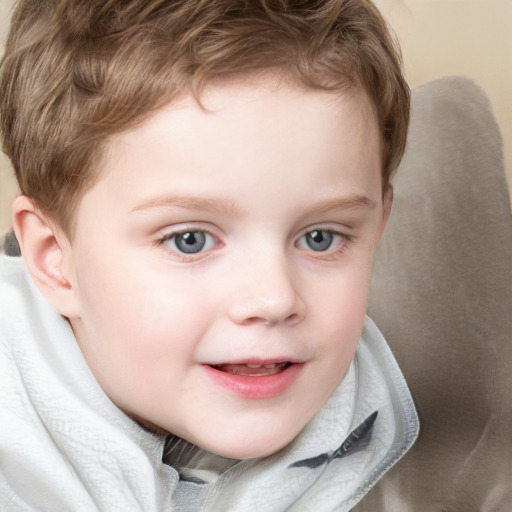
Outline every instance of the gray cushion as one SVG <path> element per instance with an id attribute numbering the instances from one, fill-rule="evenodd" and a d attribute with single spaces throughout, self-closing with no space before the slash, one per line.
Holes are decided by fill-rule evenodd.
<path id="1" fill-rule="evenodd" d="M 504 173 L 501 137 L 487 97 L 472 81 L 459 77 L 450 77 L 432 82 L 414 91 L 409 141 L 406 153 L 394 182 L 395 198 L 391 218 L 377 254 L 370 295 L 369 312 L 388 340 L 410 386 L 421 420 L 421 436 L 410 452 L 371 492 L 355 509 L 361 512 L 402 511 L 476 512 L 512 510 L 512 220 L 507 186 Z"/>

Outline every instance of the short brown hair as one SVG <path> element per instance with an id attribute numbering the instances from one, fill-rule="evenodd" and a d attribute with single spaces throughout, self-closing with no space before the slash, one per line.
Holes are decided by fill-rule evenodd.
<path id="1" fill-rule="evenodd" d="M 110 136 L 130 128 L 188 88 L 198 93 L 208 81 L 276 69 L 284 76 L 307 87 L 343 92 L 352 88 L 365 90 L 377 113 L 383 145 L 383 185 L 385 189 L 404 152 L 409 115 L 409 89 L 402 75 L 399 52 L 380 13 L 369 0 L 21 0 L 14 13 L 2 65 L 0 83 L 0 112 L 4 151 L 12 161 L 22 193 L 32 198 L 40 209 L 69 233 L 72 229 L 74 208 L 85 191 L 93 184 L 99 157 Z"/>

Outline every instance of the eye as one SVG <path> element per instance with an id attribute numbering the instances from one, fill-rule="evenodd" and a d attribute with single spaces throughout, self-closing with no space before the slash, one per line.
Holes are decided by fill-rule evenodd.
<path id="1" fill-rule="evenodd" d="M 172 249 L 177 252 L 185 254 L 194 254 L 206 251 L 212 249 L 215 245 L 215 241 L 212 235 L 204 231 L 193 231 L 192 230 L 179 233 L 176 233 L 166 237 L 162 242 L 169 246 Z"/>
<path id="2" fill-rule="evenodd" d="M 307 233 L 298 240 L 297 246 L 305 249 L 309 249 L 316 252 L 322 252 L 335 248 L 340 242 L 342 236 L 332 231 L 317 229 L 319 230 L 313 230 Z"/>

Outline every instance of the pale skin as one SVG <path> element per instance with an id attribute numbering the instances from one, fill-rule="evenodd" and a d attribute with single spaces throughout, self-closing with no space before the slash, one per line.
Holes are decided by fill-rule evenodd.
<path id="1" fill-rule="evenodd" d="M 390 211 L 391 191 L 382 191 L 380 141 L 375 115 L 363 93 L 338 94 L 309 90 L 266 78 L 249 84 L 233 82 L 208 87 L 203 98 L 208 111 L 202 110 L 187 93 L 132 130 L 112 138 L 97 181 L 84 196 L 76 210 L 76 230 L 71 240 L 41 213 L 29 198 L 21 195 L 14 203 L 14 225 L 27 265 L 37 285 L 58 313 L 68 318 L 83 355 L 105 393 L 124 412 L 156 430 L 175 434 L 219 455 L 240 459 L 270 455 L 291 442 L 322 406 L 343 379 L 354 356 L 364 320 L 373 256 Z M 240 392 L 234 372 L 255 379 Z M 292 376 L 278 385 L 271 384 L 280 373 Z M 225 386 L 220 375 L 236 386 Z M 259 380 L 271 385 L 251 385 Z"/>

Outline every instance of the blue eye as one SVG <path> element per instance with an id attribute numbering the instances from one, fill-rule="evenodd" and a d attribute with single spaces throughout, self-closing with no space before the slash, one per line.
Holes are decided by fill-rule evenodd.
<path id="1" fill-rule="evenodd" d="M 299 247 L 309 249 L 316 252 L 323 252 L 333 248 L 339 241 L 340 235 L 328 230 L 314 230 L 307 233 L 302 237 L 299 240 L 297 244 Z"/>
<path id="2" fill-rule="evenodd" d="M 170 236 L 165 239 L 165 242 L 175 251 L 185 254 L 194 254 L 209 250 L 214 247 L 215 243 L 214 239 L 209 233 L 202 231 L 185 231 L 187 232 L 178 233 Z"/>

